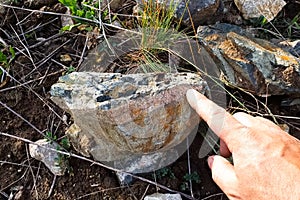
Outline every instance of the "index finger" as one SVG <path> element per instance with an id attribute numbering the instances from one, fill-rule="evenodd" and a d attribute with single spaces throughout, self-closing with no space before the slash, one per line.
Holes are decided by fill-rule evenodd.
<path id="1" fill-rule="evenodd" d="M 207 122 L 208 126 L 225 142 L 231 152 L 234 147 L 238 142 L 241 136 L 240 132 L 244 132 L 245 126 L 243 125 L 221 107 L 216 104 L 207 98 L 203 95 L 197 92 L 196 90 L 191 89 L 187 91 L 187 99 L 192 108 L 196 111 L 203 120 Z"/>

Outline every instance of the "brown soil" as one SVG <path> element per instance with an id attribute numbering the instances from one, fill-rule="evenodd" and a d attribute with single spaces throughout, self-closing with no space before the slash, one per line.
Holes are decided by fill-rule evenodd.
<path id="1" fill-rule="evenodd" d="M 1 134 L 0 139 L 0 199 L 8 199 L 10 194 L 16 199 L 87 199 L 122 200 L 141 199 L 146 194 L 151 194 L 155 192 L 168 192 L 145 181 L 134 179 L 130 185 L 121 186 L 114 172 L 105 168 L 77 158 L 69 158 L 70 169 L 64 176 L 56 177 L 40 162 L 30 157 L 28 151 L 28 143 L 12 137 L 24 138 L 33 141 L 43 138 L 46 131 L 50 131 L 60 139 L 64 136 L 64 132 L 70 123 L 70 116 L 57 107 L 51 102 L 49 92 L 50 86 L 56 82 L 59 76 L 66 72 L 68 66 L 79 67 L 83 59 L 89 51 L 85 48 L 86 32 L 76 29 L 69 32 L 60 33 L 61 24 L 60 17 L 52 14 L 34 13 L 24 10 L 8 8 L 4 15 L 0 16 L 1 21 L 0 28 L 1 37 L 7 44 L 17 49 L 16 58 L 8 71 L 12 76 L 6 85 L 0 88 L 0 132 L 12 135 L 8 137 Z M 183 186 L 187 183 L 183 176 L 188 173 L 188 159 L 190 160 L 192 172 L 198 172 L 200 183 L 193 182 L 193 192 L 195 199 L 226 199 L 226 197 L 212 180 L 205 158 L 199 159 L 197 155 L 203 139 L 199 133 L 190 148 L 190 158 L 185 154 L 168 168 L 172 173 L 156 178 L 157 182 L 171 189 L 191 195 L 190 189 L 183 190 Z M 280 107 L 280 101 L 286 97 L 277 97 L 270 100 L 270 107 L 275 114 L 300 117 L 299 107 Z M 26 2 L 18 4 L 20 7 L 24 5 L 28 8 L 58 13 L 64 13 L 66 9 L 54 1 L 45 1 L 42 5 Z M 290 119 L 283 122 L 289 125 L 293 134 L 299 137 L 299 122 Z M 247 105 L 255 111 L 256 106 L 254 100 L 237 92 Z M 153 173 L 137 175 L 153 181 Z M 205 127 L 203 123 L 198 132 L 205 132 Z M 67 115 L 67 124 L 62 119 L 63 115 Z M 94 44 L 97 39 L 93 38 L 88 41 Z M 72 59 L 62 59 L 62 56 L 68 56 Z M 230 104 L 233 108 L 235 103 L 230 100 Z M 70 152 L 76 153 L 71 147 Z"/>

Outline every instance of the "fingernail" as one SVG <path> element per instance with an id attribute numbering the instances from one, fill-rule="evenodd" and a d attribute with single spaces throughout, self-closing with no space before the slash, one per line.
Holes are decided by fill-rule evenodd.
<path id="1" fill-rule="evenodd" d="M 211 169 L 214 161 L 214 156 L 209 156 L 207 160 L 209 168 Z"/>
<path id="2" fill-rule="evenodd" d="M 189 89 L 186 94 L 187 99 L 190 105 L 193 105 L 191 106 L 195 105 L 196 101 L 196 92 L 197 94 L 196 90 L 192 89 Z"/>

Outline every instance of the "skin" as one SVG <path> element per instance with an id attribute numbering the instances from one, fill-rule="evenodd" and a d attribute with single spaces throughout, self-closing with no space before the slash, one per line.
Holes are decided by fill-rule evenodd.
<path id="1" fill-rule="evenodd" d="M 208 164 L 212 172 L 212 178 L 230 199 L 261 200 L 280 200 L 284 199 L 295 200 L 300 200 L 300 141 L 282 130 L 276 125 L 270 121 L 261 117 L 254 117 L 244 113 L 238 113 L 231 115 L 201 94 L 192 89 L 187 91 L 187 99 L 191 106 L 199 115 L 221 139 L 220 148 L 220 155 L 210 156 L 208 159 Z M 224 158 L 232 155 L 234 164 L 232 164 Z"/>

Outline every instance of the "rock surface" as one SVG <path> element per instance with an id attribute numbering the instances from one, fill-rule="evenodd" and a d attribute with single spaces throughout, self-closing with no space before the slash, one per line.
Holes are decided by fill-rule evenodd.
<path id="1" fill-rule="evenodd" d="M 201 42 L 205 44 L 208 50 L 211 54 L 219 67 L 224 73 L 228 81 L 235 86 L 242 88 L 259 95 L 278 95 L 291 94 L 300 96 L 300 73 L 299 60 L 291 54 L 268 41 L 252 37 L 247 31 L 235 26 L 227 24 L 218 24 L 214 26 L 200 26 L 198 29 L 198 35 Z"/>
<path id="2" fill-rule="evenodd" d="M 111 11 L 115 12 L 121 8 L 122 8 L 123 4 L 124 4 L 124 0 L 104 0 L 99 2 L 101 2 L 101 7 L 103 10 L 107 9 Z"/>
<path id="3" fill-rule="evenodd" d="M 182 22 L 187 25 L 191 25 L 191 19 L 192 17 L 192 22 L 195 27 L 199 26 L 201 24 L 208 24 L 217 22 L 222 17 L 223 11 L 223 5 L 221 0 L 188 0 L 190 1 L 182 0 L 168 0 L 164 1 L 158 1 L 167 6 L 167 7 L 171 5 L 176 7 L 175 12 L 175 16 L 173 16 L 179 20 L 182 19 Z M 137 0 L 137 4 L 139 8 L 143 6 L 143 1 L 145 0 Z M 187 6 L 185 5 L 188 4 Z"/>
<path id="4" fill-rule="evenodd" d="M 61 176 L 65 173 L 67 166 L 64 159 L 63 158 L 60 154 L 50 149 L 57 149 L 58 145 L 49 141 L 46 140 L 46 139 L 43 139 L 36 141 L 35 144 L 29 144 L 29 150 L 31 157 L 32 157 L 44 163 L 50 170 L 54 175 Z"/>
<path id="5" fill-rule="evenodd" d="M 166 194 L 154 193 L 156 194 L 149 195 L 144 198 L 144 200 L 182 200 L 181 196 L 179 195 L 181 194 Z"/>
<path id="6" fill-rule="evenodd" d="M 67 132 L 75 148 L 85 156 L 92 155 L 96 160 L 101 161 L 113 162 L 112 166 L 131 172 L 142 172 L 151 171 L 162 167 L 175 161 L 186 149 L 180 150 L 174 148 L 185 140 L 192 132 L 196 132 L 196 128 L 199 122 L 199 118 L 196 113 L 192 110 L 186 100 L 185 94 L 188 88 L 193 88 L 205 94 L 207 88 L 206 84 L 199 75 L 188 73 L 171 74 L 167 73 L 134 74 L 124 75 L 113 73 L 77 72 L 59 78 L 59 83 L 54 84 L 51 89 L 52 100 L 62 108 L 70 112 L 74 120 L 74 124 L 69 128 Z"/>
<path id="7" fill-rule="evenodd" d="M 287 3 L 283 0 L 262 0 L 258 1 L 248 0 L 234 0 L 235 3 L 237 7 L 240 11 L 245 19 L 256 18 L 263 16 L 269 21 L 276 17 L 276 16 L 282 9 L 286 4 Z"/>

